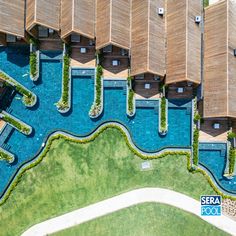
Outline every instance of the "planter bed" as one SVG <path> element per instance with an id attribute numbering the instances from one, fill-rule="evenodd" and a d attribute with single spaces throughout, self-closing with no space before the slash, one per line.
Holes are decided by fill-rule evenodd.
<path id="1" fill-rule="evenodd" d="M 103 110 L 103 83 L 102 70 L 103 70 L 101 66 L 99 65 L 96 70 L 96 77 L 94 85 L 95 86 L 94 93 L 94 101 L 92 106 L 89 112 L 90 119 L 91 118 L 96 118 L 100 116 L 102 114 Z"/>
<path id="2" fill-rule="evenodd" d="M 65 54 L 63 58 L 63 66 L 62 71 L 63 69 L 62 78 L 62 94 L 60 99 L 58 103 L 57 104 L 57 108 L 60 113 L 66 113 L 70 110 L 71 106 L 71 75 L 70 60 L 69 56 Z"/>
<path id="3" fill-rule="evenodd" d="M 4 150 L 4 149 L 0 147 L 0 160 L 4 160 L 8 162 L 9 163 L 13 163 L 15 159 L 15 156 L 11 153 L 6 150 Z"/>
<path id="4" fill-rule="evenodd" d="M 37 100 L 37 96 L 29 90 L 14 79 L 8 75 L 4 72 L 0 70 L 0 78 L 5 81 L 5 82 L 8 86 L 12 86 L 17 92 L 23 96 L 22 101 L 26 107 L 32 107 L 36 104 Z"/>
<path id="5" fill-rule="evenodd" d="M 30 77 L 32 81 L 37 81 L 39 77 L 39 50 L 35 51 L 30 52 Z"/>
<path id="6" fill-rule="evenodd" d="M 168 100 L 164 97 L 162 97 L 159 101 L 159 134 L 162 135 L 166 135 L 168 130 Z"/>
<path id="7" fill-rule="evenodd" d="M 25 135 L 30 135 L 32 131 L 32 127 L 23 122 L 15 117 L 4 111 L 2 111 L 0 115 L 2 119 L 14 128 L 17 129 L 17 130 Z"/>

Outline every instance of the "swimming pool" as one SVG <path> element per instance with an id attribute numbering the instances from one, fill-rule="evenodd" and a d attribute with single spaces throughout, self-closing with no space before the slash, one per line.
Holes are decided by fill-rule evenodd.
<path id="1" fill-rule="evenodd" d="M 214 177 L 219 186 L 224 190 L 231 193 L 236 193 L 236 176 L 235 176 L 231 179 L 230 180 L 223 176 L 225 171 L 227 154 L 227 147 L 226 143 L 200 143 L 199 146 L 199 164 L 206 168 Z"/>
<path id="2" fill-rule="evenodd" d="M 158 135 L 158 108 L 159 104 L 158 100 L 153 100 L 151 105 L 144 101 L 138 104 L 135 117 L 131 119 L 126 116 L 126 92 L 125 81 L 119 83 L 118 87 L 111 87 L 108 80 L 104 88 L 104 111 L 102 115 L 99 119 L 93 120 L 89 118 L 88 113 L 93 102 L 94 90 L 94 77 L 85 75 L 78 77 L 75 72 L 72 81 L 72 104 L 71 111 L 65 115 L 60 114 L 57 110 L 55 103 L 59 101 L 61 94 L 61 79 L 62 63 L 60 59 L 61 52 L 49 53 L 45 53 L 40 63 L 40 77 L 35 85 L 29 78 L 29 68 L 28 61 L 29 49 L 0 48 L 0 68 L 35 93 L 38 97 L 38 104 L 34 107 L 30 109 L 25 107 L 19 99 L 19 95 L 15 96 L 8 110 L 15 116 L 33 127 L 35 132 L 28 138 L 15 130 L 6 142 L 10 152 L 16 154 L 18 161 L 14 165 L 10 166 L 4 162 L 0 162 L 0 171 L 1 175 L 0 188 L 0 193 L 3 192 L 8 183 L 14 175 L 18 168 L 23 163 L 32 159 L 39 149 L 45 137 L 55 130 L 65 130 L 76 135 L 85 135 L 91 132 L 104 122 L 109 121 L 118 121 L 127 127 L 135 144 L 142 150 L 149 152 L 153 152 L 168 147 L 174 147 L 185 148 L 191 146 L 191 101 L 170 101 L 168 113 L 168 134 L 164 137 Z"/>

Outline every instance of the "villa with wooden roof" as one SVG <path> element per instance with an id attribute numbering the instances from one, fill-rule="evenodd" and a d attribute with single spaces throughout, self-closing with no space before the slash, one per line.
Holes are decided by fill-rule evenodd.
<path id="1" fill-rule="evenodd" d="M 166 71 L 167 69 L 166 78 L 166 84 L 170 84 L 182 82 L 187 82 L 192 83 L 197 85 L 201 83 L 201 24 L 195 21 L 197 16 L 201 16 L 202 2 L 201 0 L 184 0 L 178 1 L 172 0 L 168 0 L 167 3 L 166 29 L 167 31 L 167 48 Z"/>
<path id="2" fill-rule="evenodd" d="M 79 35 L 90 39 L 94 39 L 95 37 L 95 7 L 94 0 L 61 0 L 61 26 L 60 24 L 61 32 L 61 37 L 65 42 L 69 42 L 75 38 L 76 40 L 76 35 Z"/>
<path id="3" fill-rule="evenodd" d="M 227 117 L 236 118 L 236 82 L 235 84 L 236 76 L 236 10 L 236 1 L 232 0 L 223 0 L 209 6 L 205 10 L 205 35 L 204 39 L 205 43 L 204 66 L 204 103 L 203 114 L 205 118 Z"/>
<path id="4" fill-rule="evenodd" d="M 4 45 L 8 42 L 14 42 L 19 41 L 23 39 L 24 41 L 25 37 L 25 22 L 24 24 L 25 1 L 23 0 L 16 0 L 12 1 L 6 0 L 0 0 L 0 4 L 1 8 L 0 13 L 0 44 Z"/>
<path id="5" fill-rule="evenodd" d="M 158 14 L 158 9 L 165 9 L 165 0 L 149 0 L 145 1 L 132 1 L 132 19 L 131 42 L 131 75 L 135 76 L 148 73 L 162 77 L 166 74 L 165 47 L 165 19 L 164 14 Z"/>
<path id="6" fill-rule="evenodd" d="M 60 30 L 60 11 L 61 1 L 59 0 L 27 0 L 26 9 L 26 30 L 32 37 L 39 38 L 47 38 L 49 34 L 53 34 L 55 30 L 56 31 L 59 32 Z"/>

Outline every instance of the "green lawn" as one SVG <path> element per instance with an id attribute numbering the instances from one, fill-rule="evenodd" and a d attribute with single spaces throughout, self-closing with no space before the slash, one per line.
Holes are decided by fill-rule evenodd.
<path id="1" fill-rule="evenodd" d="M 205 222 L 199 218 L 191 214 L 171 206 L 153 203 L 146 203 L 140 205 L 134 206 L 111 214 L 66 230 L 53 234 L 53 236 L 88 236 L 92 235 L 101 236 L 152 236 L 156 235 L 161 236 L 189 236 L 202 235 L 213 236 L 228 235 L 211 225 Z"/>
<path id="2" fill-rule="evenodd" d="M 147 186 L 169 188 L 183 193 L 198 199 L 202 193 L 208 195 L 215 193 L 207 181 L 200 173 L 194 174 L 189 173 L 186 168 L 187 163 L 186 157 L 178 156 L 172 156 L 152 161 L 153 170 L 147 171 L 140 171 L 140 165 L 142 160 L 134 155 L 127 146 L 123 137 L 119 131 L 115 129 L 108 129 L 92 142 L 85 144 L 79 144 L 67 141 L 62 138 L 54 141 L 50 150 L 47 155 L 39 165 L 29 171 L 22 177 L 21 181 L 12 193 L 6 203 L 0 207 L 0 236 L 13 235 L 18 235 L 32 225 L 47 219 L 102 200 L 132 189 Z"/>

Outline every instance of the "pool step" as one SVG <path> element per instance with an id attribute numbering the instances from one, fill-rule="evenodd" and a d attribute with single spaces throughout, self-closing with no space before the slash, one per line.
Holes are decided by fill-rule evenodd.
<path id="1" fill-rule="evenodd" d="M 40 54 L 40 60 L 52 60 L 52 61 L 54 60 L 59 61 L 57 60 L 62 60 L 62 53 L 61 51 L 57 52 L 58 51 L 53 52 L 49 52 L 41 51 Z"/>
<path id="2" fill-rule="evenodd" d="M 13 127 L 9 125 L 6 125 L 4 129 L 1 134 L 0 139 L 0 146 L 2 146 L 8 137 L 11 133 L 13 129 Z"/>
<path id="3" fill-rule="evenodd" d="M 76 77 L 87 76 L 94 76 L 95 74 L 95 69 L 93 68 L 83 69 L 85 68 L 72 68 L 71 73 L 71 75 Z"/>

